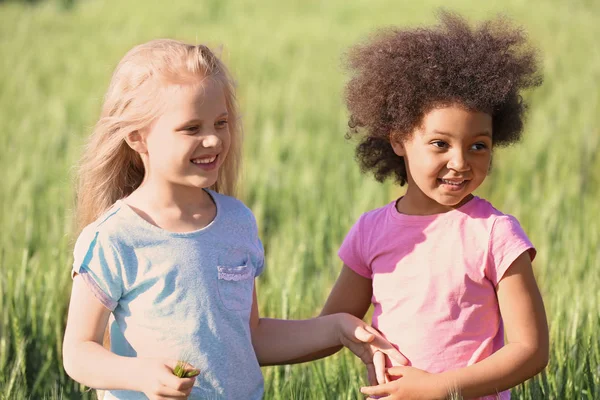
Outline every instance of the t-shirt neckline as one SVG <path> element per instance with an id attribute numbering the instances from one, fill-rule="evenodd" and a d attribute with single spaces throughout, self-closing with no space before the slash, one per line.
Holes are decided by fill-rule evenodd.
<path id="1" fill-rule="evenodd" d="M 173 237 L 188 237 L 202 234 L 210 230 L 213 226 L 217 224 L 221 217 L 222 212 L 221 207 L 214 192 L 209 189 L 203 189 L 210 197 L 214 203 L 216 208 L 216 213 L 214 218 L 204 227 L 196 230 L 184 232 L 175 232 L 164 229 L 153 224 L 146 220 L 135 211 L 122 199 L 117 200 L 116 204 L 121 208 L 133 219 L 145 228 L 160 234 Z"/>
<path id="2" fill-rule="evenodd" d="M 412 224 L 429 223 L 436 220 L 451 218 L 459 214 L 465 214 L 472 210 L 480 200 L 478 196 L 473 195 L 471 199 L 459 207 L 446 212 L 427 215 L 415 215 L 399 213 L 396 208 L 396 203 L 404 196 L 402 196 L 388 204 L 388 213 L 391 217 L 393 219 L 399 222 Z"/>

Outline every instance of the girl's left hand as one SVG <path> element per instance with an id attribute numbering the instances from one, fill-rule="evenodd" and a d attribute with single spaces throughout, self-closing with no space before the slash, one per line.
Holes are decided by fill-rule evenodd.
<path id="1" fill-rule="evenodd" d="M 408 365 L 408 359 L 394 347 L 374 328 L 365 323 L 361 320 L 349 314 L 338 314 L 338 332 L 340 343 L 350 350 L 363 361 L 367 368 L 368 375 L 370 384 L 386 383 L 384 371 L 376 371 L 374 363 L 374 357 L 386 355 L 397 363 L 403 365 Z"/>
<path id="2" fill-rule="evenodd" d="M 425 400 L 446 399 L 449 394 L 447 390 L 440 382 L 437 375 L 409 366 L 398 366 L 387 369 L 388 376 L 395 376 L 400 378 L 397 380 L 375 386 L 361 387 L 361 393 L 371 396 L 367 399 L 393 400 L 397 399 L 408 400 Z"/>

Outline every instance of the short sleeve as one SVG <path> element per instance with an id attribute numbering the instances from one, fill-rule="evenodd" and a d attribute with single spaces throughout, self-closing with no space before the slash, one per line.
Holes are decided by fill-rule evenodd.
<path id="1" fill-rule="evenodd" d="M 254 214 L 249 210 L 251 217 L 251 223 L 252 251 L 251 258 L 252 256 L 252 261 L 255 266 L 255 278 L 259 276 L 263 272 L 264 268 L 265 261 L 264 252 L 264 248 L 262 242 L 259 237 L 257 223 Z"/>
<path id="2" fill-rule="evenodd" d="M 488 255 L 488 263 L 486 271 L 487 278 L 496 286 L 514 261 L 522 254 L 527 251 L 532 261 L 535 257 L 536 251 L 534 247 L 530 241 L 517 220 L 513 217 L 509 215 L 504 215 L 497 218 L 494 222 L 490 235 Z"/>
<path id="3" fill-rule="evenodd" d="M 372 270 L 366 261 L 363 250 L 364 242 L 361 238 L 365 235 L 364 228 L 364 213 L 352 227 L 342 243 L 338 252 L 338 255 L 345 265 L 346 265 L 359 275 L 371 279 L 372 277 Z"/>
<path id="4" fill-rule="evenodd" d="M 72 273 L 72 277 L 79 274 L 88 287 L 106 308 L 112 311 L 115 309 L 123 292 L 121 259 L 116 249 L 109 239 L 100 234 L 99 232 L 88 227 L 81 233 L 76 242 L 74 249 L 74 259 Z"/>
<path id="5" fill-rule="evenodd" d="M 255 277 L 257 277 L 263 272 L 264 268 L 264 252 L 263 245 L 257 234 L 256 239 L 256 246 L 258 250 L 257 252 L 256 259 L 256 264 Z"/>

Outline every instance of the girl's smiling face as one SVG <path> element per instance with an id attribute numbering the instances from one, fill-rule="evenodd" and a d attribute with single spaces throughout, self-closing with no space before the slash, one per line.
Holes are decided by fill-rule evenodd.
<path id="1" fill-rule="evenodd" d="M 395 153 L 404 158 L 407 172 L 408 189 L 404 197 L 398 203 L 398 210 L 403 213 L 422 215 L 441 213 L 460 206 L 471 198 L 471 194 L 484 180 L 490 168 L 492 144 L 492 116 L 482 112 L 471 111 L 457 105 L 433 109 L 425 114 L 421 126 L 416 129 L 408 139 L 401 141 L 392 138 L 391 143 Z"/>
<path id="2" fill-rule="evenodd" d="M 230 133 L 228 127 L 228 115 L 225 97 L 221 86 L 212 79 L 206 79 L 200 84 L 168 87 L 164 92 L 166 107 L 150 127 L 139 135 L 138 150 L 142 157 L 146 171 L 145 180 L 165 182 L 178 186 L 201 188 L 209 187 L 217 181 L 219 169 L 226 157 L 230 146 Z"/>

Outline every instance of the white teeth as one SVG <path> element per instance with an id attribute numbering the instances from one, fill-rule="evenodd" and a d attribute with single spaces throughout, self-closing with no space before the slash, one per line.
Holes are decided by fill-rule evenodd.
<path id="1" fill-rule="evenodd" d="M 445 184 L 456 186 L 458 186 L 462 185 L 465 181 L 452 181 L 441 179 L 441 181 Z"/>
<path id="2" fill-rule="evenodd" d="M 214 162 L 216 158 L 216 156 L 212 156 L 214 157 L 206 158 L 197 158 L 190 161 L 195 164 L 208 164 Z"/>

